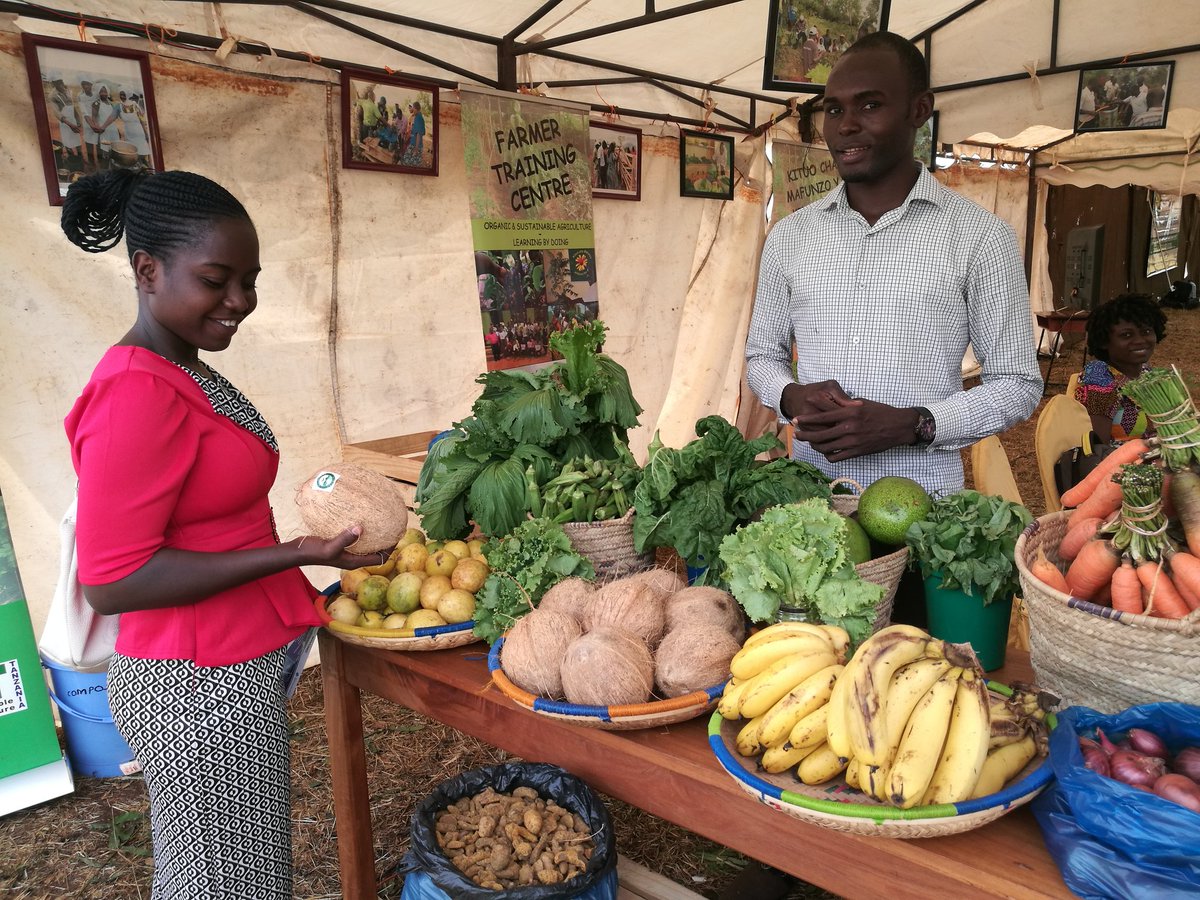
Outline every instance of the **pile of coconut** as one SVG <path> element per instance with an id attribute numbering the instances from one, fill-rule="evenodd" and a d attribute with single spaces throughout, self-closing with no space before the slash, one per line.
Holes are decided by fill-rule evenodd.
<path id="1" fill-rule="evenodd" d="M 545 594 L 537 607 L 518 620 L 507 634 L 500 652 L 501 668 L 513 683 L 536 696 L 583 705 L 608 706 L 632 704 L 679 696 L 721 684 L 728 678 L 730 660 L 740 648 L 746 631 L 742 609 L 729 593 L 712 587 L 690 586 L 672 570 L 654 568 L 599 585 L 573 577 L 560 582 Z"/>

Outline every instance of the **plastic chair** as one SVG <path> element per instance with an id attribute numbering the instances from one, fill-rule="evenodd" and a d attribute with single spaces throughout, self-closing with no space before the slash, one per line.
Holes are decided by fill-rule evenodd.
<path id="1" fill-rule="evenodd" d="M 1024 504 L 1003 444 L 997 436 L 993 435 L 976 442 L 971 449 L 971 463 L 975 489 L 981 493 L 999 496 L 1008 501 Z"/>
<path id="2" fill-rule="evenodd" d="M 1064 393 L 1067 397 L 1074 399 L 1076 390 L 1080 377 L 1080 372 L 1075 372 L 1069 376 Z"/>
<path id="3" fill-rule="evenodd" d="M 1060 494 L 1055 482 L 1054 473 L 1055 464 L 1061 454 L 1067 450 L 1080 445 L 1083 438 L 1091 429 L 1091 420 L 1085 408 L 1071 396 L 1062 393 L 1049 399 L 1039 416 L 1035 428 L 1034 447 L 1045 500 L 1045 510 L 1047 514 L 1061 510 Z"/>

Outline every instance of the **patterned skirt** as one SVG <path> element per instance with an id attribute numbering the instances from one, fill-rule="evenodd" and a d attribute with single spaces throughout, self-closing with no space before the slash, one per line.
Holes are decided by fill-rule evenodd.
<path id="1" fill-rule="evenodd" d="M 109 700 L 115 723 L 141 763 L 149 795 L 155 864 L 152 900 L 223 900 L 229 898 L 288 900 L 293 897 L 290 807 L 290 761 L 285 702 L 280 683 L 284 652 L 282 648 L 252 661 L 223 667 L 201 667 L 188 660 L 147 660 L 115 655 L 108 676 Z"/>

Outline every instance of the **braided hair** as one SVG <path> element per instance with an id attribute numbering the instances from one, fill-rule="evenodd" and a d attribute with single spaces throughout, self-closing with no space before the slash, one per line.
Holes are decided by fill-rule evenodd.
<path id="1" fill-rule="evenodd" d="M 1143 294 L 1122 294 L 1102 304 L 1090 313 L 1087 322 L 1087 350 L 1090 355 L 1105 362 L 1109 362 L 1109 339 L 1111 327 L 1122 321 L 1138 326 L 1152 327 L 1159 343 L 1166 337 L 1167 318 L 1151 296 Z"/>
<path id="2" fill-rule="evenodd" d="M 227 190 L 205 176 L 183 171 L 171 171 L 148 174 L 122 169 L 88 175 L 70 186 L 64 201 L 60 225 L 71 243 L 90 253 L 104 252 L 119 243 L 124 233 L 129 259 L 139 249 L 166 261 L 178 248 L 194 243 L 213 222 L 220 219 L 251 219 L 243 205 Z"/>

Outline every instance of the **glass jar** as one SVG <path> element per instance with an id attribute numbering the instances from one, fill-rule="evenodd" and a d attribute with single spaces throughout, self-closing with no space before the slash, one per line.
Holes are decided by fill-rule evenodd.
<path id="1" fill-rule="evenodd" d="M 804 609 L 796 607 L 789 607 L 781 605 L 778 609 L 775 620 L 777 622 L 807 622 L 811 620 L 808 611 Z"/>

